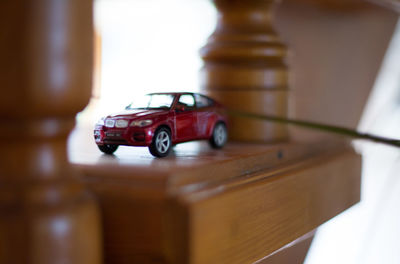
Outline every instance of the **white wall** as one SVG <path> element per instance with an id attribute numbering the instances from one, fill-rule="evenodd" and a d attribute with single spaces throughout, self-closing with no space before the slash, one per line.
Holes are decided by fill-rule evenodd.
<path id="1" fill-rule="evenodd" d="M 170 91 L 198 91 L 199 78 L 198 73 L 202 63 L 199 54 L 199 50 L 205 43 L 215 26 L 216 20 L 216 11 L 209 1 L 201 0 L 97 0 L 95 4 L 95 25 L 102 38 L 101 102 L 91 102 L 85 111 L 78 116 L 79 120 L 86 122 L 96 122 L 92 120 L 105 114 L 122 109 L 139 93 Z"/>

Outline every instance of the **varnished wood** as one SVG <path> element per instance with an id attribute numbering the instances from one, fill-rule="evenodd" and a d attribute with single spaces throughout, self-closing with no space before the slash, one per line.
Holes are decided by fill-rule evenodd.
<path id="1" fill-rule="evenodd" d="M 2 2 L 0 10 L 0 81 L 1 85 L 0 108 L 0 141 L 4 151 L 0 153 L 0 264 L 21 263 L 43 264 L 50 263 L 71 263 L 94 264 L 101 263 L 101 234 L 98 208 L 93 198 L 78 181 L 77 172 L 69 165 L 66 150 L 66 139 L 74 124 L 75 115 L 87 104 L 91 91 L 92 45 L 92 0 L 39 0 L 33 1 L 15 0 Z"/>
<path id="2" fill-rule="evenodd" d="M 286 62 L 286 48 L 283 44 L 274 30 L 273 31 L 270 11 L 273 0 L 254 0 L 248 1 L 214 0 L 219 13 L 216 29 L 209 39 L 206 46 L 200 51 L 205 63 L 201 73 L 202 88 L 204 92 L 217 99 L 229 108 L 261 114 L 266 114 L 286 117 L 288 113 L 288 78 Z M 230 133 L 230 139 L 251 142 L 272 142 L 283 141 L 288 138 L 287 127 L 281 124 L 263 123 L 247 119 L 244 124 L 240 118 L 231 116 Z"/>
<path id="3" fill-rule="evenodd" d="M 246 108 L 246 111 L 252 113 L 258 113 L 262 110 L 265 110 L 263 114 L 269 114 L 275 116 L 282 116 L 283 112 L 285 117 L 288 113 L 288 99 L 289 91 L 281 90 L 259 91 L 261 90 L 232 90 L 215 90 L 207 92 L 216 98 L 223 98 L 224 104 L 228 105 L 232 109 L 241 109 Z M 280 137 L 283 135 L 287 135 L 287 129 L 286 125 L 235 116 L 235 117 L 230 118 L 229 129 L 230 127 L 229 133 L 240 137 L 240 141 L 259 142 L 270 142 L 272 136 L 276 137 L 274 141 L 284 141 L 285 137 Z"/>
<path id="4" fill-rule="evenodd" d="M 350 9 L 344 8 L 333 9 L 328 6 L 321 6 L 317 3 L 324 5 L 325 1 L 287 0 L 277 6 L 275 22 L 275 27 L 290 49 L 291 55 L 289 59 L 291 81 L 291 92 L 290 117 L 294 119 L 306 120 L 356 129 L 364 111 L 390 41 L 398 19 L 398 14 L 388 9 L 366 2 L 362 4 L 356 1 L 349 1 Z M 329 140 L 329 133 L 321 133 L 290 127 L 290 134 L 293 139 L 306 141 L 321 140 Z M 346 5 L 345 1 L 337 1 L 342 5 Z"/>
<path id="5" fill-rule="evenodd" d="M 319 9 L 323 9 L 335 12 L 341 13 L 345 12 L 352 13 L 362 10 L 373 8 L 366 0 L 286 0 L 286 2 L 295 2 L 303 6 L 307 6 L 307 5 L 318 8 Z M 382 0 L 378 0 L 376 1 L 380 1 Z"/>
<path id="6" fill-rule="evenodd" d="M 343 13 L 344 12 L 353 13 L 359 11 L 371 10 L 376 9 L 376 6 L 383 6 L 387 8 L 395 11 L 400 12 L 400 0 L 286 0 L 286 2 L 290 2 L 297 3 L 303 6 L 307 5 L 316 7 L 321 9 L 330 10 L 330 11 Z"/>
<path id="7" fill-rule="evenodd" d="M 369 0 L 372 2 L 378 5 L 381 5 L 385 7 L 393 10 L 397 12 L 398 13 L 400 13 L 400 1 L 398 0 Z"/>
<path id="8" fill-rule="evenodd" d="M 315 231 L 312 231 L 295 240 L 274 252 L 270 255 L 254 263 L 255 264 L 278 264 L 276 263 L 285 264 L 302 264 L 307 256 L 307 253 L 315 235 Z"/>
<path id="9" fill-rule="evenodd" d="M 350 153 L 343 153 L 336 156 L 316 159 L 303 167 L 298 167 L 288 171 L 277 172 L 273 176 L 268 173 L 261 173 L 250 180 L 238 180 L 230 183 L 221 185 L 195 193 L 187 194 L 179 198 L 175 205 L 184 212 L 175 216 L 186 219 L 187 233 L 179 233 L 174 216 L 171 220 L 173 233 L 182 236 L 181 241 L 188 245 L 187 253 L 177 250 L 173 254 L 175 263 L 251 263 L 273 252 L 293 240 L 310 231 L 359 200 L 360 168 L 359 158 Z M 176 250 L 181 245 L 176 243 Z M 334 195 L 341 193 L 340 197 Z"/>
<path id="10" fill-rule="evenodd" d="M 105 254 L 107 263 L 233 263 L 252 262 L 269 255 L 268 261 L 279 255 L 277 250 L 357 202 L 359 197 L 359 157 L 347 148 L 326 146 L 292 143 L 266 146 L 246 145 L 230 145 L 223 151 L 212 151 L 202 145 L 195 151 L 175 151 L 175 155 L 162 161 L 149 159 L 145 154 L 125 164 L 117 159 L 100 157 L 97 165 L 82 164 L 75 166 L 88 174 L 80 177 L 98 196 L 101 203 L 104 223 Z M 66 152 L 66 137 L 74 125 L 74 115 L 86 105 L 90 95 L 92 60 L 92 0 L 38 0 L 32 1 L 14 0 L 3 2 L 0 11 L 0 82 L 2 86 L 0 101 L 0 141 L 4 150 L 0 155 L 0 263 L 101 263 L 101 233 L 96 203 L 77 180 L 78 173 L 68 164 Z M 331 122 L 343 120 L 355 126 L 362 108 L 333 106 L 319 94 L 341 87 L 348 98 L 357 98 L 360 87 L 371 87 L 396 19 L 393 13 L 369 7 L 356 1 L 287 0 L 281 6 L 277 26 L 296 54 L 304 55 L 293 64 L 296 75 L 306 78 L 293 86 L 306 97 L 297 99 L 296 116 Z M 253 112 L 287 116 L 287 88 L 286 49 L 272 29 L 269 11 L 272 0 L 233 1 L 215 0 L 220 12 L 219 25 L 202 52 L 206 63 L 202 73 L 204 91 L 232 107 Z M 234 139 L 249 141 L 283 141 L 287 139 L 287 127 L 233 119 L 231 131 Z M 346 23 L 359 25 L 361 35 L 346 34 L 347 27 L 339 34 L 326 30 Z M 337 40 L 353 41 L 334 51 L 322 41 L 331 34 Z M 361 60 L 354 64 L 348 63 L 345 49 L 359 52 Z M 360 75 L 361 79 L 343 78 L 348 73 Z M 398 1 L 381 1 L 392 6 L 398 6 Z M 358 106 L 362 106 L 366 97 L 365 93 Z M 363 46 L 355 44 L 364 39 Z M 311 58 L 321 59 L 313 64 Z"/>
<path id="11" fill-rule="evenodd" d="M 311 145 L 294 144 L 260 145 L 231 144 L 221 151 L 212 150 L 204 143 L 190 143 L 176 148 L 173 155 L 165 159 L 154 159 L 144 151 L 126 148 L 117 151 L 116 157 L 105 157 L 94 166 L 85 163 L 90 161 L 87 154 L 74 158 L 83 162 L 75 165 L 84 172 L 84 182 L 99 197 L 104 217 L 105 247 L 105 259 L 107 263 L 250 263 L 267 256 L 286 244 L 311 231 L 321 224 L 359 200 L 360 160 L 353 152 L 336 144 L 327 149 L 319 144 Z M 335 195 L 341 193 L 340 198 Z"/>

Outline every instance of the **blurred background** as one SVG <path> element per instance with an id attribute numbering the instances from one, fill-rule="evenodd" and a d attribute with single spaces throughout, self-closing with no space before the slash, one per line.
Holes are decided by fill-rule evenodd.
<path id="1" fill-rule="evenodd" d="M 195 92 L 199 90 L 199 70 L 202 64 L 198 51 L 205 43 L 215 26 L 217 14 L 211 2 L 204 0 L 171 0 L 167 1 L 155 0 L 96 0 L 95 5 L 96 53 L 95 74 L 93 95 L 88 107 L 77 116 L 78 127 L 92 127 L 96 120 L 105 115 L 123 109 L 138 94 L 167 91 L 184 91 Z M 325 224 L 319 229 L 305 263 L 309 264 L 346 263 L 400 263 L 400 252 L 398 248 L 400 240 L 400 150 L 395 148 L 363 141 L 354 143 L 357 150 L 363 155 L 362 198 L 361 202 Z M 400 138 L 400 28 L 398 25 L 365 108 L 358 127 L 361 131 L 394 138 Z M 72 133 L 69 144 L 72 149 L 76 134 Z M 73 163 L 75 157 L 70 157 Z"/>
<path id="2" fill-rule="evenodd" d="M 195 92 L 199 90 L 199 78 L 198 73 L 202 63 L 199 54 L 199 50 L 205 43 L 215 26 L 216 20 L 216 12 L 210 1 L 204 0 L 195 0 L 191 1 L 175 0 L 168 1 L 152 0 L 96 0 L 95 6 L 96 50 L 96 72 L 94 94 L 88 107 L 77 118 L 82 123 L 91 122 L 105 114 L 123 109 L 136 95 L 145 93 L 156 92 L 182 91 Z"/>

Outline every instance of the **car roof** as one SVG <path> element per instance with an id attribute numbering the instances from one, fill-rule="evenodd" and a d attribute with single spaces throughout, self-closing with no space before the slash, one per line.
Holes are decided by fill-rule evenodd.
<path id="1" fill-rule="evenodd" d="M 187 92 L 155 92 L 153 93 L 149 93 L 146 95 L 154 95 L 158 94 L 163 95 L 163 94 L 168 95 L 172 95 L 177 96 L 185 94 L 197 95 L 207 98 L 215 103 L 215 100 L 206 95 L 200 94 L 201 93 Z"/>
<path id="2" fill-rule="evenodd" d="M 197 94 L 199 93 L 187 92 L 155 92 L 153 93 L 149 93 L 149 95 L 158 94 L 174 95 L 190 94 Z"/>

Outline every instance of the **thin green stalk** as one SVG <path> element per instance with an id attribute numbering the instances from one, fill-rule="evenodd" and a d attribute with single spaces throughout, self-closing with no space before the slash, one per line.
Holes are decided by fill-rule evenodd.
<path id="1" fill-rule="evenodd" d="M 392 139 L 387 138 L 366 133 L 361 133 L 354 130 L 342 127 L 329 125 L 300 120 L 279 117 L 267 115 L 255 114 L 234 110 L 228 110 L 228 113 L 234 116 L 256 119 L 273 122 L 288 124 L 319 130 L 333 133 L 359 139 L 364 139 L 385 144 L 393 146 L 400 147 L 400 140 Z"/>

